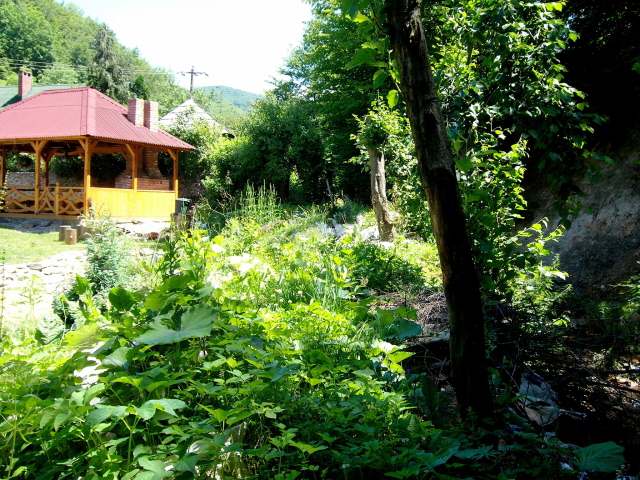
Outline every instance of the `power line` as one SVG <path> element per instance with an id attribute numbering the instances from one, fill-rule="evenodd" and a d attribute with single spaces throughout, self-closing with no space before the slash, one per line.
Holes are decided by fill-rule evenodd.
<path id="1" fill-rule="evenodd" d="M 77 71 L 80 73 L 86 73 L 91 67 L 84 65 L 74 65 L 57 62 L 50 62 L 14 59 L 10 58 L 5 58 L 0 60 L 5 60 L 12 68 L 23 67 L 31 67 L 43 69 L 51 67 L 55 67 L 61 70 L 72 71 Z M 150 67 L 150 69 L 138 68 L 122 68 L 121 71 L 125 73 L 154 76 L 175 76 L 176 74 L 171 71 L 154 71 L 154 67 Z"/>
<path id="2" fill-rule="evenodd" d="M 204 72 L 199 72 L 195 71 L 195 67 L 193 65 L 190 71 L 182 72 L 178 72 L 179 75 L 189 75 L 190 77 L 190 93 L 191 97 L 193 95 L 194 85 L 194 77 L 198 76 L 203 75 L 208 77 L 208 73 Z"/>

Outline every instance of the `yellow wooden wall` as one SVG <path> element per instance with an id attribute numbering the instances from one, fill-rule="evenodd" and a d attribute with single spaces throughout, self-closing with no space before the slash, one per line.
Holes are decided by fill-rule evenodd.
<path id="1" fill-rule="evenodd" d="M 122 189 L 89 187 L 88 192 L 88 200 L 98 214 L 118 218 L 143 218 L 169 220 L 175 209 L 176 194 L 172 191 L 135 191 L 131 189 Z"/>

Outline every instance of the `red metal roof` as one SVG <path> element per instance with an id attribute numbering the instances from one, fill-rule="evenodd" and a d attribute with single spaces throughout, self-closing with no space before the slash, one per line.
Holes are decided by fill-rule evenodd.
<path id="1" fill-rule="evenodd" d="M 87 136 L 108 141 L 133 143 L 186 150 L 194 149 L 191 145 L 161 130 L 154 131 L 142 126 L 136 126 L 128 120 L 126 108 L 107 96 L 89 87 L 46 91 L 26 99 L 0 110 L 0 140 L 47 139 Z"/>

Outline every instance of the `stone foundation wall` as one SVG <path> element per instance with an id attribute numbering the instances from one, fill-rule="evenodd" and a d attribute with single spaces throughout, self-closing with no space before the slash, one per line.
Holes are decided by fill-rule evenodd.
<path id="1" fill-rule="evenodd" d="M 34 172 L 6 172 L 5 184 L 7 187 L 28 188 L 34 188 L 34 184 L 35 176 Z M 54 173 L 50 173 L 49 178 L 49 186 L 55 186 L 57 182 L 62 186 L 75 187 L 79 187 L 83 186 L 83 179 L 57 177 Z M 43 174 L 41 177 L 41 185 L 45 185 L 45 178 Z"/>

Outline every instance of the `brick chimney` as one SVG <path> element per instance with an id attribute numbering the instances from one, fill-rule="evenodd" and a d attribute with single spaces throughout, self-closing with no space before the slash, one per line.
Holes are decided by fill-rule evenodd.
<path id="1" fill-rule="evenodd" d="M 24 99 L 32 89 L 32 84 L 33 80 L 32 78 L 32 74 L 24 71 L 20 71 L 18 77 L 18 96 L 22 99 Z"/>
<path id="2" fill-rule="evenodd" d="M 144 115 L 145 106 L 144 108 L 145 103 L 143 99 L 132 98 L 128 102 L 128 120 L 136 126 L 142 126 L 145 124 L 144 119 L 145 113 Z"/>
<path id="3" fill-rule="evenodd" d="M 158 102 L 146 100 L 144 104 L 144 126 L 155 132 L 158 130 L 159 121 L 158 114 L 159 109 Z"/>

